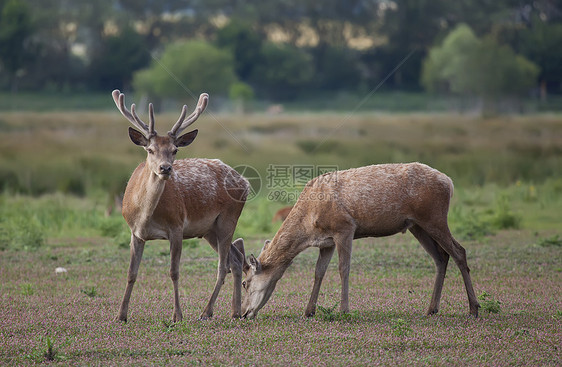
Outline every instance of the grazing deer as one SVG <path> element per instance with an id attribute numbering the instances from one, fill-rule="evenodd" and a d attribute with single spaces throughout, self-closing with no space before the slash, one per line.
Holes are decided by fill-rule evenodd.
<path id="1" fill-rule="evenodd" d="M 280 209 L 276 212 L 272 219 L 272 223 L 279 221 L 283 222 L 286 219 L 290 212 L 293 207 L 294 206 L 288 206 Z"/>
<path id="2" fill-rule="evenodd" d="M 234 292 L 232 302 L 232 317 L 241 317 L 241 285 L 244 256 L 243 242 L 240 238 L 231 246 L 232 237 L 249 191 L 249 182 L 232 168 L 216 159 L 189 159 L 175 160 L 178 148 L 187 146 L 195 139 L 198 129 L 180 136 L 181 132 L 196 121 L 208 104 L 208 94 L 201 94 L 195 111 L 186 117 L 187 109 L 184 105 L 179 119 L 166 136 L 159 136 L 154 128 L 154 107 L 149 103 L 149 125 L 145 124 L 137 115 L 133 104 L 130 111 L 124 106 L 124 95 L 118 89 L 112 92 L 113 100 L 124 117 L 140 131 L 129 127 L 129 136 L 133 143 L 143 147 L 147 152 L 147 159 L 135 169 L 127 185 L 123 199 L 122 213 L 131 230 L 131 253 L 127 284 L 117 319 L 126 322 L 131 293 L 136 279 L 146 240 L 169 239 L 171 256 L 170 275 L 173 283 L 174 297 L 173 322 L 182 321 L 178 289 L 179 267 L 183 239 L 197 237 L 206 239 L 219 256 L 217 278 L 212 295 L 201 316 L 203 320 L 213 315 L 213 307 L 228 271 L 232 270 L 234 281 Z"/>
<path id="3" fill-rule="evenodd" d="M 320 251 L 316 266 L 313 289 L 304 314 L 309 317 L 314 315 L 321 284 L 334 250 L 337 249 L 339 257 L 339 270 L 342 284 L 340 310 L 348 313 L 348 283 L 353 239 L 359 238 L 388 236 L 408 230 L 413 234 L 435 262 L 437 271 L 432 298 L 427 314 L 438 312 L 441 293 L 449 257 L 454 259 L 461 272 L 468 296 L 470 313 L 477 318 L 479 305 L 474 292 L 467 264 L 465 250 L 452 236 L 448 228 L 447 219 L 450 199 L 453 193 L 453 183 L 448 176 L 423 163 L 375 165 L 342 171 L 327 173 L 308 182 L 290 213 L 271 242 L 267 241 L 257 259 L 251 254 L 246 265 L 250 268 L 243 283 L 246 292 L 242 308 L 243 316 L 253 318 L 269 299 L 277 283 L 296 256 L 308 247 L 318 247 Z"/>

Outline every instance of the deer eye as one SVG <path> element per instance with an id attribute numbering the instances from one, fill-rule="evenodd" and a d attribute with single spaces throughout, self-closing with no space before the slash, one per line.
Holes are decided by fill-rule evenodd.
<path id="1" fill-rule="evenodd" d="M 150 148 L 148 148 L 146 149 L 149 154 L 154 154 L 154 150 Z"/>
<path id="2" fill-rule="evenodd" d="M 172 152 L 173 155 L 176 155 L 178 151 L 178 149 L 174 149 Z"/>
<path id="3" fill-rule="evenodd" d="M 242 286 L 245 290 L 247 285 L 246 281 L 244 281 L 242 282 Z"/>

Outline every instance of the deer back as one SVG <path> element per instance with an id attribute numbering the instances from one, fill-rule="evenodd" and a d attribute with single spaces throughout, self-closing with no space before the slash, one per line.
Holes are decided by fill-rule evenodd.
<path id="1" fill-rule="evenodd" d="M 426 165 L 418 163 L 390 164 L 374 165 L 324 174 L 310 181 L 305 187 L 293 209 L 285 221 L 302 223 L 310 234 L 325 232 L 339 232 L 351 226 L 355 228 L 355 238 L 370 236 L 388 236 L 404 230 L 408 226 L 407 220 L 430 218 L 435 215 L 446 215 L 453 188 L 452 182 L 448 176 Z"/>

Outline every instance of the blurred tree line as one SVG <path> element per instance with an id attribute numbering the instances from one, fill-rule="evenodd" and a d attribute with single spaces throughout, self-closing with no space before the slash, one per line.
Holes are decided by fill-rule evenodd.
<path id="1" fill-rule="evenodd" d="M 237 99 L 252 99 L 288 100 L 322 91 L 369 91 L 388 77 L 383 87 L 396 90 L 422 90 L 494 98 L 506 95 L 524 95 L 533 92 L 544 99 L 550 93 L 562 93 L 562 4 L 555 0 L 431 0 L 287 0 L 281 1 L 169 0 L 0 0 L 0 90 L 105 91 L 117 88 L 127 90 L 134 89 L 156 99 L 182 95 L 187 88 L 197 94 L 203 90 Z"/>

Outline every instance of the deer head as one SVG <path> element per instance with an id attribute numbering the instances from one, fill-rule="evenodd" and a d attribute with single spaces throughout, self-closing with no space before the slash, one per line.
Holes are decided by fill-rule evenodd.
<path id="1" fill-rule="evenodd" d="M 151 171 L 160 178 L 166 180 L 172 175 L 173 165 L 178 148 L 187 146 L 192 143 L 197 135 L 198 130 L 194 130 L 180 136 L 181 132 L 197 120 L 200 115 L 207 107 L 209 95 L 206 93 L 201 94 L 196 108 L 190 115 L 186 117 L 187 111 L 187 105 L 183 106 L 180 117 L 166 136 L 159 136 L 154 128 L 154 110 L 152 102 L 149 105 L 149 124 L 144 123 L 137 115 L 135 109 L 135 104 L 133 103 L 130 111 L 125 107 L 124 100 L 124 94 L 117 90 L 113 90 L 112 95 L 113 99 L 117 107 L 122 114 L 136 129 L 129 127 L 129 137 L 134 144 L 141 146 L 147 151 L 147 159 L 146 164 Z"/>
<path id="2" fill-rule="evenodd" d="M 271 296 L 276 286 L 277 282 L 281 277 L 284 271 L 268 268 L 264 268 L 259 260 L 253 256 L 253 254 L 248 257 L 245 269 L 246 277 L 242 285 L 246 292 L 242 306 L 242 313 L 243 317 L 251 319 L 255 318 L 258 312 L 267 302 Z M 268 247 L 271 241 L 266 240 L 262 252 Z"/>

